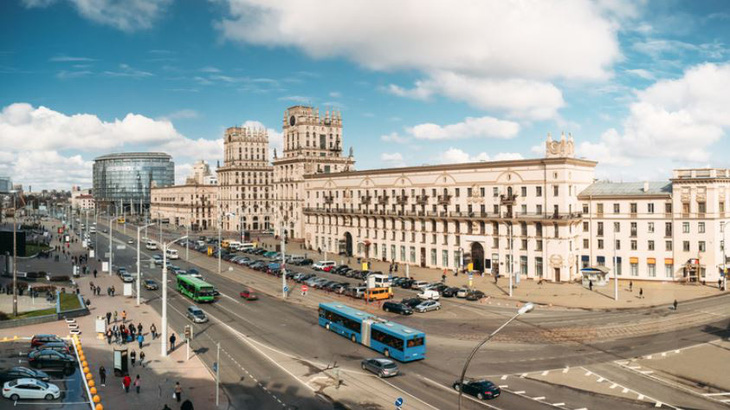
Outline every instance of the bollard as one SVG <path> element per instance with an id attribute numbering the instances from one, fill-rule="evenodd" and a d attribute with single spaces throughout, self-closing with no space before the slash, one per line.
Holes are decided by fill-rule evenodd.
<path id="1" fill-rule="evenodd" d="M 94 403 L 100 403 L 101 400 L 99 396 L 98 395 L 94 395 L 93 398 Z"/>
<path id="2" fill-rule="evenodd" d="M 99 404 L 96 404 L 95 410 L 103 410 L 103 408 L 102 404 L 98 403 Z"/>

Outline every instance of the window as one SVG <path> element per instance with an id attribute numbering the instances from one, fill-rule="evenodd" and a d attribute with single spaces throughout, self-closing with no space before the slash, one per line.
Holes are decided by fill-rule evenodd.
<path id="1" fill-rule="evenodd" d="M 473 196 L 472 193 L 472 188 L 467 188 L 467 197 L 471 197 L 470 198 Z"/>
<path id="2" fill-rule="evenodd" d="M 615 214 L 619 214 L 620 212 L 620 204 L 618 203 L 614 203 L 613 206 L 613 213 Z"/>
<path id="3" fill-rule="evenodd" d="M 706 212 L 706 203 L 704 202 L 699 202 L 698 205 L 698 213 L 702 213 L 701 214 Z"/>
<path id="4" fill-rule="evenodd" d="M 459 188 L 455 188 L 455 197 L 458 197 L 456 198 L 460 197 L 460 190 Z"/>
<path id="5" fill-rule="evenodd" d="M 699 222 L 698 225 L 698 233 L 705 233 L 705 223 L 703 222 Z"/>
<path id="6" fill-rule="evenodd" d="M 403 262 L 407 261 L 406 260 L 406 250 L 405 246 L 400 246 L 400 260 Z"/>
<path id="7" fill-rule="evenodd" d="M 690 233 L 690 226 L 689 222 L 683 222 L 683 233 Z"/>
<path id="8" fill-rule="evenodd" d="M 437 250 L 435 249 L 431 249 L 431 265 L 436 266 L 437 264 Z"/>
<path id="9" fill-rule="evenodd" d="M 554 197 L 560 196 L 559 195 L 559 187 L 558 185 L 554 185 L 553 188 L 554 193 Z"/>
<path id="10" fill-rule="evenodd" d="M 588 232 L 589 230 L 589 223 L 588 221 L 584 221 L 583 224 L 583 230 L 584 232 Z"/>
<path id="11" fill-rule="evenodd" d="M 543 244 L 542 240 L 537 240 L 536 243 L 536 251 L 542 251 L 543 249 Z"/>
<path id="12" fill-rule="evenodd" d="M 537 186 L 536 189 L 536 196 L 538 197 L 542 197 L 542 188 L 541 186 Z"/>
<path id="13" fill-rule="evenodd" d="M 411 246 L 410 249 L 410 261 L 411 263 L 415 263 L 416 261 L 416 254 L 415 247 Z"/>
<path id="14" fill-rule="evenodd" d="M 371 329 L 371 340 L 376 341 L 396 350 L 402 351 L 404 343 L 402 339 L 398 337 L 392 336 L 384 332 L 380 331 L 376 329 Z"/>
<path id="15" fill-rule="evenodd" d="M 621 248 L 621 242 L 620 240 L 616 240 L 614 245 L 616 250 L 620 250 Z"/>
<path id="16" fill-rule="evenodd" d="M 493 248 L 495 249 L 499 248 L 499 238 L 495 237 L 493 239 Z"/>
<path id="17" fill-rule="evenodd" d="M 638 208 L 637 203 L 630 203 L 630 213 L 632 214 L 636 214 Z"/>
<path id="18" fill-rule="evenodd" d="M 600 249 L 604 249 L 604 243 L 603 239 L 598 239 L 597 242 L 597 248 Z"/>
<path id="19" fill-rule="evenodd" d="M 705 241 L 699 241 L 698 246 L 699 244 L 699 252 L 705 252 L 706 250 L 706 248 Z"/>
<path id="20" fill-rule="evenodd" d="M 494 197 L 498 197 L 499 195 L 499 189 L 496 187 L 494 187 L 493 190 L 493 195 Z"/>
<path id="21" fill-rule="evenodd" d="M 649 240 L 647 246 L 649 251 L 654 251 L 655 249 L 655 242 L 653 240 Z"/>
<path id="22" fill-rule="evenodd" d="M 604 231 L 603 226 L 603 222 L 598 222 L 597 225 L 597 236 L 603 236 Z"/>
<path id="23" fill-rule="evenodd" d="M 670 203 L 665 203 L 665 213 L 670 214 L 672 213 L 672 204 Z"/>
<path id="24" fill-rule="evenodd" d="M 654 227 L 654 222 L 649 222 L 648 225 L 648 231 L 649 233 L 653 233 L 655 232 Z"/>
<path id="25" fill-rule="evenodd" d="M 444 267 L 448 267 L 449 265 L 448 256 L 448 252 L 447 250 L 443 250 L 442 253 L 442 263 Z"/>
<path id="26" fill-rule="evenodd" d="M 668 278 L 672 278 L 674 269 L 673 268 L 673 264 L 665 264 L 665 277 Z"/>
<path id="27" fill-rule="evenodd" d="M 535 260 L 535 273 L 536 277 L 541 278 L 543 275 L 543 261 L 542 257 L 536 257 Z"/>
<path id="28" fill-rule="evenodd" d="M 631 225 L 631 231 L 630 233 L 631 237 L 636 237 L 637 235 L 637 224 L 636 222 L 632 222 Z"/>
<path id="29" fill-rule="evenodd" d="M 588 249 L 589 247 L 589 239 L 583 239 L 583 247 L 584 249 Z"/>
<path id="30" fill-rule="evenodd" d="M 614 222 L 614 232 L 619 233 L 620 231 L 620 222 Z"/>
<path id="31" fill-rule="evenodd" d="M 638 263 L 631 263 L 631 276 L 638 276 Z"/>
<path id="32" fill-rule="evenodd" d="M 673 229 L 672 228 L 672 223 L 670 222 L 666 222 L 665 225 L 665 236 L 667 237 L 671 237 Z"/>
<path id="33" fill-rule="evenodd" d="M 673 249 L 672 241 L 665 241 L 665 250 L 668 251 L 672 251 Z"/>
<path id="34" fill-rule="evenodd" d="M 604 210 L 604 207 L 602 203 L 598 203 L 597 206 L 597 213 L 599 214 L 603 214 Z"/>
<path id="35" fill-rule="evenodd" d="M 635 250 L 634 251 L 638 249 L 638 245 L 636 240 L 631 240 L 630 245 L 631 246 L 631 250 Z"/>
<path id="36" fill-rule="evenodd" d="M 690 250 L 690 242 L 688 241 L 683 241 L 683 251 L 685 252 L 689 252 Z"/>
<path id="37" fill-rule="evenodd" d="M 654 212 L 654 205 L 653 203 L 649 203 L 648 205 L 647 203 L 647 212 L 651 214 L 655 213 Z"/>
<path id="38" fill-rule="evenodd" d="M 525 186 L 521 187 L 521 196 L 524 197 L 522 198 L 527 197 L 527 188 L 528 187 Z"/>
<path id="39" fill-rule="evenodd" d="M 649 277 L 656 277 L 656 265 L 653 263 L 649 263 L 647 266 L 647 273 Z"/>

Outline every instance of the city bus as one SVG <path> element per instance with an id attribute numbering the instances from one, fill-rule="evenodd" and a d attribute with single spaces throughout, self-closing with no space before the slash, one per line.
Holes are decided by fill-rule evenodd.
<path id="1" fill-rule="evenodd" d="M 424 333 L 393 322 L 388 321 L 371 314 L 335 302 L 319 303 L 319 325 L 354 341 L 368 347 L 388 357 L 404 362 L 424 359 L 426 351 L 426 338 Z"/>
<path id="2" fill-rule="evenodd" d="M 214 302 L 214 287 L 203 280 L 187 275 L 177 275 L 177 285 L 178 291 L 196 302 Z"/>

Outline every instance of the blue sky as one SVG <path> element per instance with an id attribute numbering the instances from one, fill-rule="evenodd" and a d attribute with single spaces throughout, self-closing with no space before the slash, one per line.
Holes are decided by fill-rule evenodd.
<path id="1" fill-rule="evenodd" d="M 545 134 L 573 133 L 579 156 L 599 161 L 598 177 L 616 180 L 667 179 L 674 167 L 729 166 L 730 68 L 727 45 L 730 34 L 730 5 L 723 1 L 611 1 L 607 0 L 442 2 L 332 1 L 196 0 L 9 0 L 0 3 L 0 174 L 10 174 L 16 182 L 40 188 L 67 188 L 72 184 L 90 185 L 92 159 L 107 152 L 160 149 L 174 155 L 179 181 L 185 177 L 196 158 L 215 163 L 222 155 L 220 138 L 225 127 L 247 123 L 268 128 L 272 147 L 280 146 L 282 112 L 290 105 L 307 104 L 343 112 L 345 147 L 354 146 L 358 169 L 541 156 Z"/>

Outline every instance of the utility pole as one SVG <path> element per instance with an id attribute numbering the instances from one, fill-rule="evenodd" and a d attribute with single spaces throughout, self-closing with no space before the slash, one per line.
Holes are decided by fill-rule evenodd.
<path id="1" fill-rule="evenodd" d="M 113 238 L 113 218 L 110 214 L 109 225 L 109 274 L 111 277 L 113 268 L 112 269 L 113 261 L 113 244 L 112 246 Z"/>
<path id="2" fill-rule="evenodd" d="M 614 244 L 613 248 L 614 248 L 613 266 L 614 274 L 614 300 L 618 302 L 618 282 L 617 261 L 617 257 L 616 252 L 617 254 L 616 246 L 617 242 L 616 241 L 616 231 L 614 226 L 613 238 Z"/>
<path id="3" fill-rule="evenodd" d="M 220 405 L 219 404 L 219 394 L 220 388 L 219 390 L 220 376 L 220 342 L 218 342 L 217 345 L 217 360 L 216 365 L 217 363 L 216 370 L 216 406 Z"/>
<path id="4" fill-rule="evenodd" d="M 513 280 L 514 272 L 513 274 L 514 269 L 513 252 L 513 225 L 510 221 L 509 226 L 509 296 L 512 297 L 513 295 Z"/>
<path id="5" fill-rule="evenodd" d="M 17 211 L 16 194 L 18 193 L 13 193 L 13 316 L 18 316 L 18 309 L 17 302 L 18 304 L 17 275 L 17 221 Z"/>
<path id="6" fill-rule="evenodd" d="M 283 299 L 286 299 L 287 295 L 286 272 L 285 268 L 286 264 L 285 252 L 286 240 L 284 234 L 283 228 L 282 226 L 281 249 L 281 254 L 282 260 L 281 264 L 282 280 L 282 295 Z"/>
<path id="7" fill-rule="evenodd" d="M 723 287 L 723 291 L 727 291 L 727 277 L 728 273 L 727 262 L 727 256 L 726 252 L 728 245 L 727 240 L 724 239 L 727 237 L 727 228 L 730 223 L 730 221 L 723 223 L 721 231 L 723 234 Z"/>
<path id="8" fill-rule="evenodd" d="M 161 357 L 167 357 L 167 255 L 167 244 L 163 242 L 163 257 L 162 280 L 162 321 L 161 348 Z"/>

